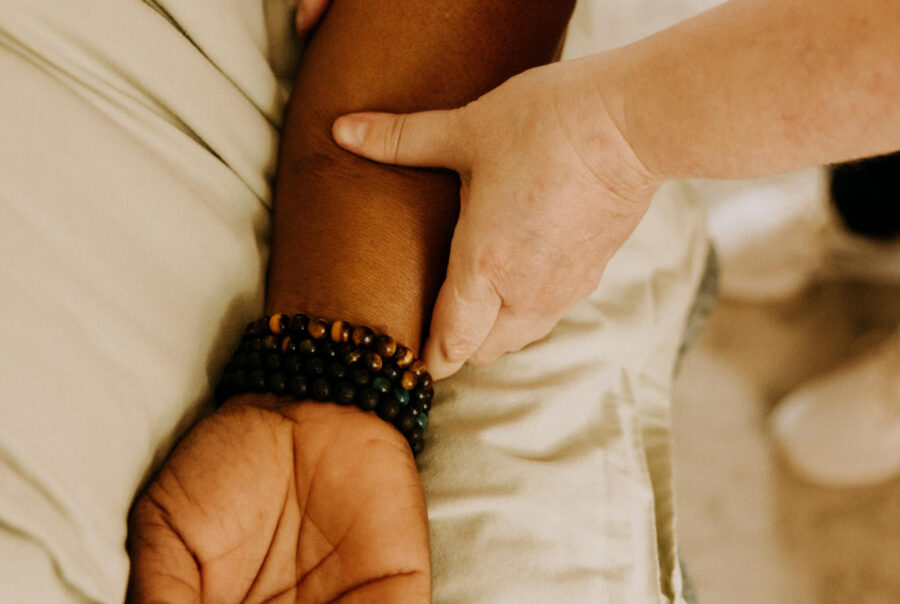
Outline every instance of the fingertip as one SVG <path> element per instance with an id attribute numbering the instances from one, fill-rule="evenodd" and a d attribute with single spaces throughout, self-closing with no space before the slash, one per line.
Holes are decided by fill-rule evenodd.
<path id="1" fill-rule="evenodd" d="M 488 365 L 492 363 L 499 358 L 502 354 L 497 354 L 485 355 L 479 351 L 472 355 L 472 357 L 467 361 L 470 365 L 478 367 Z"/>
<path id="2" fill-rule="evenodd" d="M 305 12 L 302 7 L 298 6 L 295 12 L 295 28 L 297 33 L 302 36 L 309 32 L 310 28 L 308 24 L 309 20 L 308 16 Z"/>
<path id="3" fill-rule="evenodd" d="M 446 378 L 456 373 L 466 361 L 452 361 L 448 360 L 442 349 L 442 346 L 433 338 L 429 338 L 425 345 L 423 355 L 423 360 L 430 374 L 435 381 Z"/>
<path id="4" fill-rule="evenodd" d="M 306 35 L 317 25 L 321 18 L 329 3 L 328 0 L 304 0 L 297 2 L 295 14 L 295 28 L 298 34 L 302 36 Z"/>
<path id="5" fill-rule="evenodd" d="M 362 149 L 369 125 L 369 119 L 362 114 L 358 114 L 345 115 L 337 118 L 333 124 L 332 130 L 333 138 L 338 145 L 348 150 L 354 151 L 358 151 Z"/>
<path id="6" fill-rule="evenodd" d="M 475 273 L 461 269 L 460 261 L 451 248 L 451 255 L 448 265 L 447 278 L 439 290 L 433 311 L 430 327 L 430 335 L 424 348 L 424 359 L 435 380 L 453 375 L 468 361 L 488 337 L 501 309 L 502 301 L 494 288 L 485 279 L 465 277 Z M 456 234 L 453 246 L 458 242 Z"/>

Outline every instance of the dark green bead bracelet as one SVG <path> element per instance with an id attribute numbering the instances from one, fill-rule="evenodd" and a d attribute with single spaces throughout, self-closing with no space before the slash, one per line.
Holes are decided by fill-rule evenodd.
<path id="1" fill-rule="evenodd" d="M 250 392 L 273 394 L 349 406 L 354 405 L 364 411 L 373 412 L 396 427 L 406 438 L 415 455 L 424 449 L 424 435 L 433 396 L 433 382 L 422 361 L 414 358 L 412 351 L 385 335 L 377 335 L 368 327 L 351 325 L 344 321 L 329 321 L 320 318 L 312 319 L 302 314 L 293 315 L 275 314 L 250 323 L 234 356 L 226 366 L 215 394 L 218 405 L 234 395 Z"/>

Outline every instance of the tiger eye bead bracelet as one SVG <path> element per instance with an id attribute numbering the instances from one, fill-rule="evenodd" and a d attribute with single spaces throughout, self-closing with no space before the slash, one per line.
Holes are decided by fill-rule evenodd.
<path id="1" fill-rule="evenodd" d="M 233 395 L 249 392 L 269 393 L 344 405 L 354 405 L 365 411 L 374 411 L 380 418 L 393 424 L 406 438 L 415 456 L 424 448 L 424 434 L 434 392 L 432 379 L 421 360 L 416 359 L 412 351 L 386 335 L 377 335 L 366 326 L 353 326 L 342 320 L 330 322 L 321 318 L 312 319 L 302 314 L 292 315 L 277 314 L 264 317 L 248 325 L 238 350 L 227 366 L 215 394 L 218 405 Z"/>

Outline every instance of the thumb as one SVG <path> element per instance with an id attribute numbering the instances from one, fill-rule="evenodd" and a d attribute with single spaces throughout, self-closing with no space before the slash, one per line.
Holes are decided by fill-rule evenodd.
<path id="1" fill-rule="evenodd" d="M 333 126 L 333 135 L 337 144 L 349 151 L 378 162 L 418 167 L 445 167 L 460 171 L 467 168 L 467 145 L 462 144 L 459 123 L 460 110 L 445 110 L 406 114 L 370 113 L 354 113 L 337 118 Z"/>
<path id="2" fill-rule="evenodd" d="M 493 328 L 502 305 L 502 300 L 490 282 L 474 271 L 466 271 L 455 264 L 452 252 L 448 270 L 448 275 L 439 292 L 433 312 L 429 336 L 424 348 L 423 360 L 434 379 L 442 379 L 455 373 L 481 346 Z"/>
<path id="3" fill-rule="evenodd" d="M 295 28 L 299 34 L 304 35 L 314 28 L 320 20 L 329 3 L 329 0 L 299 0 L 296 7 L 295 22 Z"/>

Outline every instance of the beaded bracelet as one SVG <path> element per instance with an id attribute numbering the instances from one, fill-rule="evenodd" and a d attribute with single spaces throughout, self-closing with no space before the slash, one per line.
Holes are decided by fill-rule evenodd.
<path id="1" fill-rule="evenodd" d="M 392 423 L 406 438 L 415 456 L 422 451 L 434 390 L 431 376 L 409 348 L 397 344 L 389 335 L 376 336 L 369 327 L 352 325 L 340 320 L 311 319 L 303 314 L 293 315 L 275 314 L 249 323 L 238 350 L 227 365 L 215 393 L 216 402 L 220 405 L 229 397 L 248 392 L 289 395 L 297 399 L 312 399 L 320 402 L 331 401 L 341 405 L 355 405 L 365 411 L 373 411 L 384 420 Z"/>

